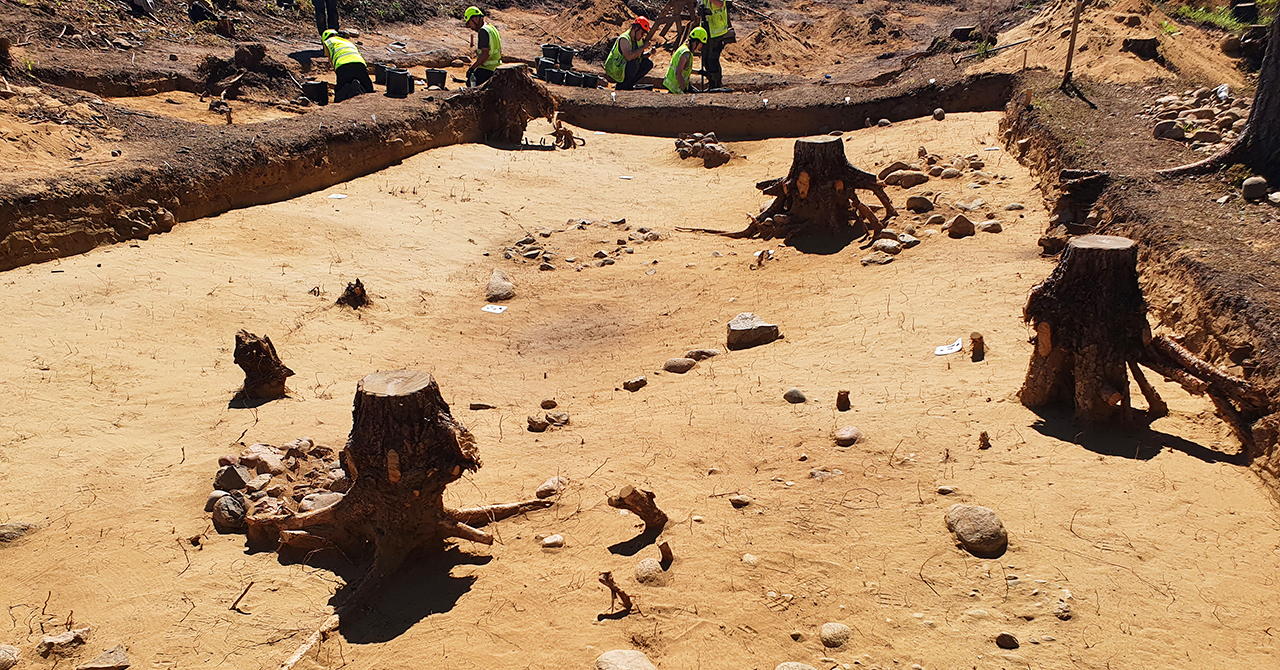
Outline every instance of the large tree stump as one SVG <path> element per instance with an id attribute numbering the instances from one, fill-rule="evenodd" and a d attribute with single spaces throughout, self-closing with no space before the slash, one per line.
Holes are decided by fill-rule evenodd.
<path id="1" fill-rule="evenodd" d="M 551 500 L 539 500 L 467 510 L 449 510 L 441 500 L 446 486 L 481 465 L 474 439 L 467 429 L 454 420 L 432 377 L 426 372 L 400 370 L 368 374 L 358 385 L 354 401 L 352 430 L 340 459 L 354 483 L 343 499 L 331 506 L 300 514 L 285 513 L 248 519 L 252 539 L 261 542 L 282 531 L 305 529 L 329 541 L 349 558 L 358 561 L 371 555 L 371 567 L 343 604 L 348 608 L 360 603 L 416 549 L 440 550 L 447 538 L 460 538 L 491 545 L 493 537 L 467 523 L 481 523 L 552 505 Z"/>
<path id="2" fill-rule="evenodd" d="M 521 63 L 499 65 L 492 77 L 477 89 L 483 97 L 480 115 L 481 125 L 487 140 L 516 145 L 521 144 L 528 122 L 535 117 L 553 120 L 557 103 L 544 86 L 529 75 L 527 67 Z"/>
<path id="3" fill-rule="evenodd" d="M 237 333 L 234 354 L 234 362 L 243 369 L 245 376 L 244 383 L 236 398 L 249 400 L 282 398 L 287 394 L 285 380 L 295 373 L 283 364 L 279 358 L 268 336 L 259 337 L 242 329 Z"/>
<path id="4" fill-rule="evenodd" d="M 1251 424 L 1271 411 L 1268 397 L 1252 385 L 1201 360 L 1166 336 L 1153 338 L 1146 317 L 1147 307 L 1138 282 L 1136 242 L 1120 236 L 1084 235 L 1071 240 L 1051 276 L 1032 289 L 1023 317 L 1035 327 L 1035 347 L 1019 397 L 1023 404 L 1034 409 L 1059 401 L 1071 401 L 1078 418 L 1097 421 L 1131 417 L 1128 370 L 1132 369 L 1138 385 L 1148 404 L 1147 418 L 1154 419 L 1167 414 L 1167 406 L 1137 367 L 1138 363 L 1178 383 L 1193 394 L 1209 394 L 1219 414 L 1247 445 L 1251 439 Z"/>
<path id="5" fill-rule="evenodd" d="M 767 195 L 776 196 L 774 202 L 763 212 L 755 217 L 748 229 L 727 235 L 736 238 L 786 239 L 813 234 L 839 238 L 851 235 L 856 238 L 877 231 L 883 227 L 872 211 L 858 199 L 855 189 L 871 190 L 884 206 L 887 218 L 898 215 L 877 176 L 849 164 L 840 137 L 823 136 L 798 139 L 795 143 L 792 166 L 787 177 L 758 183 L 757 188 Z"/>

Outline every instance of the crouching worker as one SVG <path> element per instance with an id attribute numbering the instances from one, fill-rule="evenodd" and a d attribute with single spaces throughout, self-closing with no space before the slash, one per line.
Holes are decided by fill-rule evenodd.
<path id="1" fill-rule="evenodd" d="M 643 16 L 638 16 L 628 30 L 620 35 L 615 42 L 605 62 L 605 71 L 607 76 L 616 83 L 616 90 L 633 90 L 638 81 L 652 69 L 653 63 L 649 57 L 654 48 L 644 49 L 652 25 L 651 21 Z"/>
<path id="2" fill-rule="evenodd" d="M 335 30 L 329 29 L 322 34 L 324 49 L 330 60 L 337 77 L 334 98 L 335 104 L 364 93 L 372 93 L 374 89 L 367 70 L 367 65 L 354 44 L 347 40 L 340 38 Z"/>
<path id="3" fill-rule="evenodd" d="M 467 71 L 467 78 L 468 86 L 475 87 L 481 85 L 493 76 L 495 70 L 501 63 L 501 42 L 499 34 L 496 28 L 485 20 L 483 11 L 474 5 L 466 9 L 464 13 L 464 21 L 466 26 L 477 33 L 476 41 L 477 55 L 474 62 Z"/>
<path id="4" fill-rule="evenodd" d="M 691 88 L 690 83 L 690 77 L 692 73 L 692 55 L 700 52 L 708 38 L 707 31 L 700 26 L 693 29 L 686 43 L 680 46 L 674 53 L 667 73 L 663 83 L 669 92 L 680 94 L 688 92 Z"/>

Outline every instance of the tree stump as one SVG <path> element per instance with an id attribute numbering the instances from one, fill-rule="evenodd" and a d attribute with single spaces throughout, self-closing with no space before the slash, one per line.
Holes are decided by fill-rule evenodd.
<path id="1" fill-rule="evenodd" d="M 348 283 L 341 296 L 337 299 L 336 304 L 348 306 L 353 309 L 358 309 L 369 304 L 370 302 L 368 295 L 360 279 L 358 277 L 354 283 Z"/>
<path id="2" fill-rule="evenodd" d="M 487 140 L 516 145 L 521 144 L 528 122 L 534 118 L 545 118 L 551 121 L 556 110 L 555 101 L 545 87 L 530 76 L 524 63 L 499 65 L 492 77 L 476 90 L 483 96 L 480 114 L 481 127 Z"/>
<path id="3" fill-rule="evenodd" d="M 326 508 L 299 514 L 284 513 L 248 519 L 252 539 L 265 540 L 283 531 L 305 529 L 329 541 L 353 561 L 372 556 L 371 567 L 343 604 L 349 608 L 365 600 L 385 578 L 397 570 L 413 549 L 439 550 L 447 538 L 460 538 L 491 545 L 493 537 L 467 523 L 482 523 L 554 504 L 548 499 L 466 510 L 449 510 L 441 500 L 446 486 L 460 478 L 464 472 L 477 470 L 481 464 L 473 436 L 452 417 L 435 381 L 427 372 L 398 370 L 372 373 L 360 381 L 354 399 L 352 430 L 340 459 L 354 483 L 342 500 Z"/>
<path id="4" fill-rule="evenodd" d="M 897 212 L 877 177 L 850 164 L 846 158 L 843 141 L 838 137 L 824 136 L 798 139 L 794 146 L 793 163 L 787 177 L 757 183 L 757 187 L 766 195 L 776 196 L 774 202 L 754 220 L 746 230 L 726 235 L 735 238 L 787 239 L 814 234 L 835 237 L 862 237 L 882 229 L 881 224 L 872 211 L 858 199 L 855 189 L 871 190 L 884 206 L 887 218 L 896 216 Z"/>
<path id="5" fill-rule="evenodd" d="M 608 503 L 611 507 L 629 510 L 645 523 L 644 533 L 656 535 L 661 532 L 668 520 L 668 516 L 657 507 L 654 501 L 655 493 L 641 490 L 627 484 L 617 495 L 613 495 L 608 498 Z"/>
<path id="6" fill-rule="evenodd" d="M 285 380 L 295 373 L 281 362 L 271 341 L 267 336 L 260 337 L 242 329 L 237 333 L 234 354 L 234 361 L 245 372 L 245 382 L 235 398 L 252 400 L 281 398 L 287 395 Z"/>

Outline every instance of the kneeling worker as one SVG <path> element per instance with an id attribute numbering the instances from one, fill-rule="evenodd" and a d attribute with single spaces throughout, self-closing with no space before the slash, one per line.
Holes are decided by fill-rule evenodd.
<path id="1" fill-rule="evenodd" d="M 336 30 L 328 29 L 321 34 L 325 53 L 329 57 L 337 78 L 333 102 L 337 103 L 364 93 L 370 93 L 374 91 L 372 82 L 369 77 L 366 63 L 353 43 L 338 36 Z"/>
<path id="2" fill-rule="evenodd" d="M 648 56 L 653 52 L 653 48 L 645 50 L 648 34 L 652 27 L 651 21 L 643 16 L 638 16 L 628 30 L 620 35 L 615 42 L 605 62 L 605 71 L 607 76 L 616 83 L 616 90 L 633 90 L 637 82 L 653 68 L 653 62 Z"/>
<path id="3" fill-rule="evenodd" d="M 469 6 L 464 13 L 465 26 L 477 32 L 476 46 L 477 50 L 477 55 L 473 64 L 468 68 L 467 75 L 468 86 L 480 86 L 493 76 L 495 70 L 501 63 L 501 42 L 499 34 L 496 28 L 485 20 L 483 11 L 475 6 Z"/>
<path id="4" fill-rule="evenodd" d="M 671 63 L 663 83 L 670 93 L 687 93 L 690 89 L 690 77 L 692 73 L 692 55 L 699 53 L 708 38 L 707 31 L 700 26 L 693 29 L 686 43 L 682 45 L 674 52 Z"/>

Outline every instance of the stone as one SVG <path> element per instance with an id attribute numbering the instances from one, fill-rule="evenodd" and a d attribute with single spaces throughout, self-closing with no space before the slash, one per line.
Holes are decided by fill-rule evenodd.
<path id="1" fill-rule="evenodd" d="M 954 204 L 963 211 L 973 211 L 986 206 L 986 201 L 981 198 L 976 198 L 971 201 L 958 201 Z"/>
<path id="2" fill-rule="evenodd" d="M 564 539 L 562 535 L 558 534 L 554 534 L 543 538 L 540 545 L 544 548 L 560 548 L 564 546 Z"/>
<path id="3" fill-rule="evenodd" d="M 975 234 L 975 226 L 972 221 L 962 214 L 958 214 L 946 226 L 948 236 L 955 239 L 971 236 Z"/>
<path id="4" fill-rule="evenodd" d="M 16 541 L 24 536 L 33 532 L 39 528 L 36 525 L 23 522 L 11 522 L 0 524 L 0 543 L 8 543 Z"/>
<path id="5" fill-rule="evenodd" d="M 1062 600 L 1060 600 L 1055 605 L 1053 610 L 1054 616 L 1060 620 L 1066 621 L 1071 619 L 1073 615 L 1069 604 Z"/>
<path id="6" fill-rule="evenodd" d="M 540 402 L 540 407 L 545 410 L 555 409 L 558 405 L 557 401 L 553 399 L 545 399 Z"/>
<path id="7" fill-rule="evenodd" d="M 625 650 L 619 649 L 606 652 L 598 657 L 595 662 L 595 670 L 658 670 L 644 653 L 636 650 Z"/>
<path id="8" fill-rule="evenodd" d="M 1212 144 L 1220 142 L 1222 138 L 1220 133 L 1216 131 L 1205 129 L 1207 130 L 1199 130 L 1194 133 L 1190 139 L 1194 142 L 1200 142 Z"/>
<path id="9" fill-rule="evenodd" d="M 709 143 L 703 145 L 701 157 L 704 159 L 704 167 L 709 168 L 714 168 L 729 162 L 732 155 L 730 151 L 723 145 L 718 143 Z"/>
<path id="10" fill-rule="evenodd" d="M 36 648 L 37 653 L 41 656 L 46 658 L 52 655 L 60 656 L 65 655 L 84 644 L 90 632 L 89 627 L 67 631 L 57 635 L 44 636 Z"/>
<path id="11" fill-rule="evenodd" d="M 851 408 L 850 395 L 848 390 L 839 390 L 837 394 L 836 404 L 837 410 L 842 412 L 849 411 Z"/>
<path id="12" fill-rule="evenodd" d="M 951 486 L 944 485 L 937 488 L 937 493 L 940 495 L 949 495 L 955 492 L 955 487 Z"/>
<path id="13" fill-rule="evenodd" d="M 553 476 L 547 480 L 536 489 L 535 494 L 536 498 L 541 499 L 549 498 L 558 494 L 563 491 L 568 482 L 566 478 L 559 476 Z"/>
<path id="14" fill-rule="evenodd" d="M 902 244 L 895 239 L 876 239 L 873 243 L 871 248 L 876 251 L 883 252 L 889 254 L 896 255 L 900 253 L 902 249 Z"/>
<path id="15" fill-rule="evenodd" d="M 993 233 L 999 233 L 1003 231 L 1001 223 L 997 220 L 987 220 L 976 224 L 976 230 L 980 232 Z"/>
<path id="16" fill-rule="evenodd" d="M 562 412 L 548 412 L 545 416 L 546 420 L 550 425 L 557 426 L 561 426 L 568 425 L 570 418 L 568 413 Z"/>
<path id="17" fill-rule="evenodd" d="M 267 487 L 270 483 L 272 476 L 270 473 L 263 473 L 255 477 L 246 485 L 246 489 L 250 492 L 257 492 Z"/>
<path id="18" fill-rule="evenodd" d="M 789 635 L 793 641 L 803 641 L 804 637 L 805 637 L 803 632 L 798 630 L 793 630 Z"/>
<path id="19" fill-rule="evenodd" d="M 886 265 L 894 260 L 894 256 L 880 251 L 876 251 L 860 260 L 861 265 L 866 266 L 871 264 Z"/>
<path id="20" fill-rule="evenodd" d="M 1239 37 L 1235 35 L 1227 35 L 1220 43 L 1220 48 L 1223 53 L 1230 57 L 1239 57 L 1241 49 L 1241 41 Z"/>
<path id="21" fill-rule="evenodd" d="M 907 198 L 906 205 L 907 209 L 915 213 L 922 213 L 930 211 L 934 209 L 934 203 L 927 197 L 916 195 L 912 195 Z"/>
<path id="22" fill-rule="evenodd" d="M 941 121 L 945 119 L 946 114 L 944 109 L 940 108 L 936 108 L 932 114 L 933 118 L 937 121 Z"/>
<path id="23" fill-rule="evenodd" d="M 1005 205 L 1003 209 L 1006 211 L 1017 211 L 1024 210 L 1025 206 L 1020 203 L 1015 202 Z"/>
<path id="24" fill-rule="evenodd" d="M 20 650 L 15 647 L 7 645 L 0 645 L 0 670 L 9 670 L 17 665 L 20 659 Z"/>
<path id="25" fill-rule="evenodd" d="M 741 561 L 746 564 L 753 567 L 759 565 L 759 558 L 752 554 L 747 553 L 742 556 Z"/>
<path id="26" fill-rule="evenodd" d="M 942 226 L 946 221 L 945 217 L 941 214 L 933 214 L 925 221 L 924 225 L 935 225 Z"/>
<path id="27" fill-rule="evenodd" d="M 1006 631 L 998 634 L 995 640 L 997 646 L 1003 649 L 1017 649 L 1020 645 L 1018 640 L 1013 634 Z"/>
<path id="28" fill-rule="evenodd" d="M 205 512 L 212 512 L 218 499 L 228 494 L 226 491 L 214 490 L 208 497 L 204 509 Z"/>
<path id="29" fill-rule="evenodd" d="M 1007 532 L 999 516 L 992 510 L 986 507 L 955 504 L 947 512 L 945 518 L 947 528 L 954 534 L 965 549 L 976 556 L 984 558 L 993 558 L 1002 555 L 1006 549 L 1008 541 Z"/>
<path id="30" fill-rule="evenodd" d="M 734 508 L 741 509 L 751 504 L 753 498 L 740 494 L 729 497 L 729 501 Z"/>
<path id="31" fill-rule="evenodd" d="M 673 358 L 666 361 L 663 366 L 664 371 L 680 374 L 684 374 L 696 366 L 697 361 L 692 358 Z"/>
<path id="32" fill-rule="evenodd" d="M 758 346 L 772 342 L 780 338 L 781 334 L 777 325 L 768 323 L 753 313 L 745 312 L 737 315 L 727 324 L 727 347 L 732 350 L 743 349 Z"/>
<path id="33" fill-rule="evenodd" d="M 899 170 L 888 175 L 884 181 L 886 184 L 897 185 L 904 189 L 907 189 L 929 181 L 929 176 L 923 172 L 915 170 Z"/>
<path id="34" fill-rule="evenodd" d="M 806 395 L 797 387 L 793 387 L 784 392 L 783 397 L 787 402 L 794 404 L 804 403 L 807 399 Z"/>
<path id="35" fill-rule="evenodd" d="M 701 361 L 718 355 L 719 351 L 715 349 L 707 349 L 694 349 L 689 351 L 685 354 L 685 358 L 694 360 L 695 361 Z"/>
<path id="36" fill-rule="evenodd" d="M 940 176 L 943 179 L 949 179 L 958 178 L 962 174 L 960 170 L 953 167 L 950 167 L 943 170 Z"/>
<path id="37" fill-rule="evenodd" d="M 853 426 L 845 426 L 836 430 L 834 436 L 835 441 L 838 446 L 846 447 L 854 445 L 862 439 L 863 435 L 859 428 Z"/>
<path id="38" fill-rule="evenodd" d="M 820 637 L 824 646 L 830 648 L 835 648 L 843 646 L 850 639 L 852 632 L 850 627 L 842 623 L 834 622 L 829 622 L 822 625 L 820 631 Z"/>
<path id="39" fill-rule="evenodd" d="M 944 171 L 944 167 L 940 165 L 934 165 L 928 170 L 928 174 L 932 177 L 941 177 Z"/>
<path id="40" fill-rule="evenodd" d="M 1186 136 L 1184 128 L 1175 120 L 1164 120 L 1157 123 L 1153 129 L 1153 137 L 1157 139 L 1170 139 L 1179 141 L 1184 140 Z"/>
<path id="41" fill-rule="evenodd" d="M 1267 197 L 1268 187 L 1266 179 L 1260 176 L 1254 176 L 1244 180 L 1241 193 L 1242 197 L 1248 200 L 1258 200 Z"/>
<path id="42" fill-rule="evenodd" d="M 910 165 L 902 161 L 894 161 L 883 169 L 878 174 L 878 179 L 883 181 L 891 174 L 898 171 L 910 169 Z"/>
<path id="43" fill-rule="evenodd" d="M 340 37 L 347 39 L 355 39 L 360 37 L 360 33 L 359 30 L 351 28 L 343 28 L 338 31 Z"/>
<path id="44" fill-rule="evenodd" d="M 333 492 L 319 492 L 306 495 L 299 504 L 298 508 L 299 512 L 307 512 L 325 508 L 333 505 L 343 499 L 344 494 Z"/>
<path id="45" fill-rule="evenodd" d="M 118 645 L 114 648 L 106 651 L 96 658 L 88 662 L 77 665 L 75 670 L 125 670 L 131 666 L 130 662 L 127 656 L 123 645 Z"/>
<path id="46" fill-rule="evenodd" d="M 888 127 L 892 125 L 891 121 L 885 118 L 883 118 L 878 121 L 876 125 L 879 127 Z"/>
<path id="47" fill-rule="evenodd" d="M 234 464 L 220 468 L 215 477 L 214 487 L 219 490 L 230 491 L 244 489 L 253 478 L 253 475 L 249 469 L 242 465 L 238 464 Z"/>
<path id="48" fill-rule="evenodd" d="M 898 236 L 898 241 L 902 248 L 909 249 L 920 244 L 921 240 L 910 234 L 905 233 Z"/>
<path id="49" fill-rule="evenodd" d="M 635 570 L 636 579 L 639 583 L 650 586 L 665 586 L 668 582 L 668 574 L 663 568 L 658 559 L 650 557 L 639 560 Z"/>
<path id="50" fill-rule="evenodd" d="M 549 428 L 550 422 L 543 416 L 531 415 L 527 417 L 527 427 L 529 432 L 544 432 Z"/>
<path id="51" fill-rule="evenodd" d="M 776 666 L 775 670 L 818 670 L 810 665 L 800 662 L 795 662 L 784 662 Z"/>
<path id="52" fill-rule="evenodd" d="M 626 391 L 635 392 L 647 385 L 647 378 L 644 376 L 640 376 L 623 382 L 622 386 Z"/>

